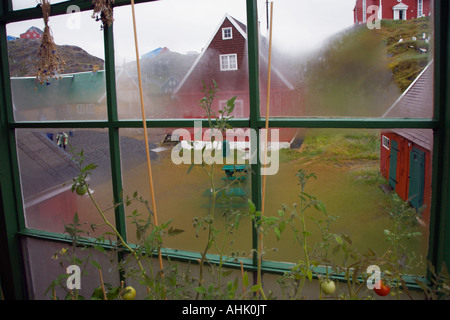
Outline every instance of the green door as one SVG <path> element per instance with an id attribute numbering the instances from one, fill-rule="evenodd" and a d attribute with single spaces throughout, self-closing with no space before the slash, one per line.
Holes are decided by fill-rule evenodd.
<path id="1" fill-rule="evenodd" d="M 396 187 L 397 182 L 398 183 L 396 179 L 397 165 L 398 148 L 398 144 L 396 140 L 391 140 L 390 160 L 389 171 L 389 184 L 395 191 Z"/>
<path id="2" fill-rule="evenodd" d="M 422 151 L 413 147 L 410 152 L 409 175 L 409 187 L 408 198 L 411 205 L 417 209 L 419 209 L 423 204 L 423 199 L 425 176 L 425 153 Z"/>

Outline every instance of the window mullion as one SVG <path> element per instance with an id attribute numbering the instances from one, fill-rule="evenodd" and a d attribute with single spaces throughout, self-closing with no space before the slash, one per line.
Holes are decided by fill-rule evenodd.
<path id="1" fill-rule="evenodd" d="M 104 27 L 105 68 L 105 74 L 107 102 L 108 126 L 109 144 L 111 167 L 111 172 L 112 184 L 114 203 L 118 203 L 122 202 L 122 179 L 121 170 L 120 147 L 120 143 L 119 128 L 114 126 L 114 122 L 118 120 L 117 100 L 115 76 L 113 25 Z M 125 211 L 123 205 L 115 207 L 115 218 L 116 228 L 126 242 L 126 230 Z"/>
<path id="2" fill-rule="evenodd" d="M 257 11 L 257 0 L 247 0 L 247 24 L 248 58 L 249 95 L 250 107 L 250 128 L 256 132 L 256 146 L 257 154 L 259 153 L 260 143 L 259 144 L 260 134 L 258 122 L 260 115 L 260 105 L 259 72 L 258 20 Z M 258 211 L 261 210 L 262 185 L 261 182 L 261 165 L 260 161 L 251 164 L 251 191 L 252 201 Z M 258 246 L 258 237 L 256 228 L 253 226 L 252 235 L 252 248 L 254 249 L 253 264 L 256 266 L 258 262 L 257 252 Z"/>

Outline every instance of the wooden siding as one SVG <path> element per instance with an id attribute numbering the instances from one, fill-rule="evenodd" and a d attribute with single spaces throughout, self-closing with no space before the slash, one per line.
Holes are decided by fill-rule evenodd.
<path id="1" fill-rule="evenodd" d="M 423 203 L 424 209 L 422 213 L 422 219 L 427 225 L 429 221 L 431 198 L 431 189 L 432 167 L 432 152 L 412 142 L 406 138 L 394 132 L 383 132 L 381 135 L 381 141 L 384 136 L 390 139 L 391 145 L 393 140 L 397 141 L 398 145 L 396 179 L 397 182 L 395 191 L 403 201 L 408 201 L 410 173 L 409 171 L 410 165 L 410 153 L 413 148 L 419 149 L 425 154 Z M 381 145 L 380 166 L 380 171 L 383 177 L 387 180 L 389 180 L 389 175 L 391 148 L 389 150 L 382 146 Z"/>
<path id="2" fill-rule="evenodd" d="M 393 7 L 400 3 L 396 0 L 381 0 L 382 19 L 394 19 Z M 407 20 L 417 18 L 418 10 L 418 0 L 404 0 L 401 2 L 408 6 L 407 15 Z M 363 0 L 357 0 L 355 4 L 354 13 L 354 23 L 363 23 Z M 430 15 L 432 9 L 430 0 L 423 0 L 423 15 L 427 16 Z M 366 0 L 366 6 L 368 7 L 372 5 L 380 6 L 380 0 Z M 372 13 L 368 13 L 368 17 L 370 17 Z"/>
<path id="3" fill-rule="evenodd" d="M 199 107 L 198 102 L 202 97 L 202 80 L 210 87 L 215 79 L 220 90 L 215 100 L 213 108 L 218 109 L 220 100 L 226 100 L 234 96 L 243 102 L 243 117 L 249 117 L 248 72 L 246 38 L 246 28 L 244 24 L 227 15 L 226 15 L 209 43 L 180 84 L 174 95 L 174 103 L 170 106 L 173 115 L 189 118 L 203 117 L 205 111 Z M 271 74 L 271 107 L 270 111 L 272 116 L 303 116 L 303 88 L 293 86 L 276 67 L 272 65 Z M 261 115 L 265 117 L 268 69 L 268 59 L 261 50 L 260 58 L 260 71 Z M 238 69 L 230 71 L 220 71 L 220 56 L 224 54 L 236 54 Z M 232 28 L 233 39 L 222 40 L 222 28 Z M 267 46 L 265 39 L 261 39 L 261 49 Z"/>

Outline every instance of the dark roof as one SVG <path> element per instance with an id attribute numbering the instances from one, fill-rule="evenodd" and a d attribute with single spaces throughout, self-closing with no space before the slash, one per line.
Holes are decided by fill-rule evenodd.
<path id="1" fill-rule="evenodd" d="M 36 32 L 41 35 L 43 35 L 43 31 L 40 29 L 34 26 L 33 26 L 29 28 L 25 33 L 31 30 L 35 31 Z"/>
<path id="2" fill-rule="evenodd" d="M 48 192 L 52 189 L 64 187 L 70 187 L 72 183 L 72 179 L 78 175 L 78 170 L 71 157 L 46 136 L 45 132 L 26 130 L 18 130 L 17 137 L 18 153 L 21 176 L 21 182 L 24 199 Z"/>
<path id="3" fill-rule="evenodd" d="M 433 62 L 430 62 L 399 98 L 385 113 L 382 117 L 389 118 L 432 118 L 434 109 L 433 100 L 433 85 L 434 67 Z M 391 130 L 392 131 L 429 150 L 432 148 L 433 137 L 432 130 L 404 129 Z"/>

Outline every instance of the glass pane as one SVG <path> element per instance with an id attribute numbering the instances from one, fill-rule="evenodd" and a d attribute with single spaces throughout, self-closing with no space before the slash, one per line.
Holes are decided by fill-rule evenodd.
<path id="1" fill-rule="evenodd" d="M 38 5 L 40 1 L 36 0 L 12 0 L 13 10 L 18 10 L 32 8 L 36 7 Z M 64 2 L 70 0 L 51 0 L 50 3 L 53 4 Z"/>
<path id="2" fill-rule="evenodd" d="M 388 248 L 393 248 L 385 229 L 402 236 L 402 243 L 407 249 L 409 268 L 406 273 L 423 273 L 426 267 L 426 261 L 431 195 L 432 130 L 385 130 L 301 129 L 290 147 L 281 149 L 279 155 L 279 171 L 267 176 L 265 216 L 276 216 L 284 210 L 286 219 L 295 212 L 301 217 L 303 211 L 306 227 L 306 239 L 311 260 L 317 259 L 313 252 L 319 249 L 323 241 L 321 230 L 313 220 L 325 220 L 333 216 L 338 217 L 330 226 L 329 232 L 341 235 L 342 240 L 346 234 L 351 241 L 351 248 L 363 253 L 374 250 L 380 258 Z M 278 242 L 273 232 L 265 241 L 265 259 L 295 262 L 306 259 L 302 247 L 294 239 L 295 234 L 303 235 L 299 218 L 295 222 L 296 232 L 287 227 Z M 332 236 L 328 256 L 337 264 L 341 263 L 342 252 L 336 253 L 331 250 L 339 244 Z M 314 207 L 316 199 L 323 203 L 329 217 Z M 412 229 L 406 229 L 409 222 Z M 309 173 L 315 175 L 308 178 Z M 325 228 L 325 222 L 320 225 Z"/>
<path id="3" fill-rule="evenodd" d="M 406 1 L 412 10 L 408 11 L 407 20 L 392 20 L 393 7 L 397 2 L 384 3 L 380 9 L 378 1 L 367 1 L 367 19 L 362 23 L 362 0 L 350 2 L 340 1 L 331 1 L 324 6 L 323 2 L 288 0 L 274 4 L 272 31 L 273 44 L 271 50 L 270 116 L 279 117 L 287 116 L 342 117 L 433 118 L 433 30 L 432 1 L 426 1 L 426 13 L 418 19 L 417 1 Z M 269 42 L 270 28 L 266 23 L 266 5 L 264 1 L 259 3 L 259 13 L 262 28 L 260 45 L 261 97 L 261 115 L 266 114 L 269 61 Z M 371 4 L 378 10 L 378 14 L 368 9 Z"/>
<path id="4" fill-rule="evenodd" d="M 70 129 L 18 129 L 17 134 L 17 149 L 26 225 L 28 228 L 63 233 L 65 225 L 72 223 L 75 213 L 78 213 L 80 223 L 94 235 L 98 235 L 107 230 L 100 215 L 86 190 L 72 191 L 73 180 L 81 174 L 81 170 L 73 159 L 80 159 L 79 153 L 83 151 L 84 162 L 79 162 L 82 169 L 92 163 L 98 165 L 86 179 L 91 194 L 102 210 L 110 208 L 113 202 L 111 183 L 111 176 L 108 137 L 106 130 Z M 104 213 L 114 226 L 114 212 L 110 210 Z M 98 225 L 95 230 L 90 230 L 90 224 Z"/>
<path id="5" fill-rule="evenodd" d="M 208 88 L 216 81 L 219 91 L 213 107 L 217 110 L 226 100 L 236 96 L 237 103 L 232 115 L 236 118 L 249 116 L 248 96 L 248 82 L 246 36 L 246 13 L 245 2 L 235 1 L 200 0 L 189 2 L 178 0 L 136 4 L 136 18 L 144 103 L 147 118 L 194 118 L 203 117 L 203 110 L 198 108 L 198 102 L 202 97 L 202 80 Z M 131 18 L 131 6 L 115 8 L 115 46 L 119 117 L 123 119 L 142 118 L 134 37 Z M 231 33 L 224 34 L 222 29 L 231 28 Z M 170 11 L 170 18 L 166 15 Z"/>
<path id="6" fill-rule="evenodd" d="M 165 237 L 163 247 L 199 252 L 205 249 L 207 232 L 201 228 L 197 238 L 196 229 L 204 218 L 214 217 L 213 227 L 221 232 L 217 236 L 219 249 L 212 247 L 209 253 L 221 253 L 231 255 L 238 251 L 242 254 L 249 254 L 251 249 L 251 222 L 249 218 L 242 217 L 238 231 L 226 229 L 226 223 L 247 212 L 247 201 L 251 197 L 250 176 L 245 165 L 248 163 L 245 141 L 240 133 L 235 137 L 227 136 L 228 144 L 223 148 L 223 141 L 215 140 L 216 154 L 212 154 L 211 145 L 208 134 L 203 130 L 203 136 L 195 140 L 193 149 L 188 141 L 194 138 L 194 128 L 169 128 L 165 129 L 149 129 L 148 131 L 157 218 L 160 225 L 170 222 L 170 227 L 185 231 L 173 237 Z M 142 129 L 120 129 L 124 195 L 132 196 L 135 191 L 149 202 L 149 209 L 153 210 L 144 139 Z M 139 219 L 148 220 L 148 212 L 145 206 L 136 201 L 126 208 L 126 215 L 130 217 L 135 209 L 141 215 Z M 127 222 L 128 241 L 137 242 L 136 226 L 132 218 L 128 217 Z M 215 201 L 211 194 L 211 188 L 219 193 Z M 227 171 L 228 166 L 236 164 L 236 172 L 232 169 Z M 207 164 L 203 167 L 199 164 L 203 160 L 215 165 Z M 202 146 L 207 146 L 203 158 L 201 150 Z M 191 163 L 198 163 L 192 168 Z M 223 150 L 227 152 L 224 157 Z"/>
<path id="7" fill-rule="evenodd" d="M 36 19 L 7 24 L 7 34 L 12 37 L 8 44 L 8 54 L 15 121 L 91 120 L 107 119 L 106 103 L 103 34 L 98 23 L 91 18 L 91 12 L 80 12 L 69 15 L 53 16 L 49 18 L 49 24 L 56 48 L 53 52 L 60 55 L 44 60 L 52 63 L 56 61 L 60 67 L 55 77 L 44 78 L 50 72 L 43 67 L 42 77 L 37 79 L 38 71 L 41 66 L 41 60 L 38 55 L 40 48 L 51 46 L 47 43 L 43 44 L 42 36 L 45 29 L 42 19 Z"/>
<path id="8" fill-rule="evenodd" d="M 89 300 L 96 289 L 100 287 L 100 277 L 96 266 L 90 262 L 94 261 L 101 266 L 103 282 L 117 287 L 120 282 L 117 263 L 117 259 L 113 258 L 108 255 L 92 249 L 78 248 L 74 251 L 74 248 L 69 244 L 41 240 L 25 237 L 22 241 L 23 254 L 25 265 L 25 275 L 31 300 L 51 300 L 54 291 L 51 289 L 47 292 L 53 281 L 57 280 L 59 275 L 66 274 L 66 268 L 70 265 L 74 265 L 80 267 L 81 274 L 80 281 L 80 289 L 78 294 Z M 67 285 L 66 278 L 61 278 L 61 285 L 56 285 L 55 289 L 55 293 L 58 299 L 63 300 L 66 296 L 70 294 Z M 74 252 L 78 262 L 69 260 L 69 253 L 71 256 Z M 67 250 L 65 255 L 61 253 L 63 249 Z"/>

